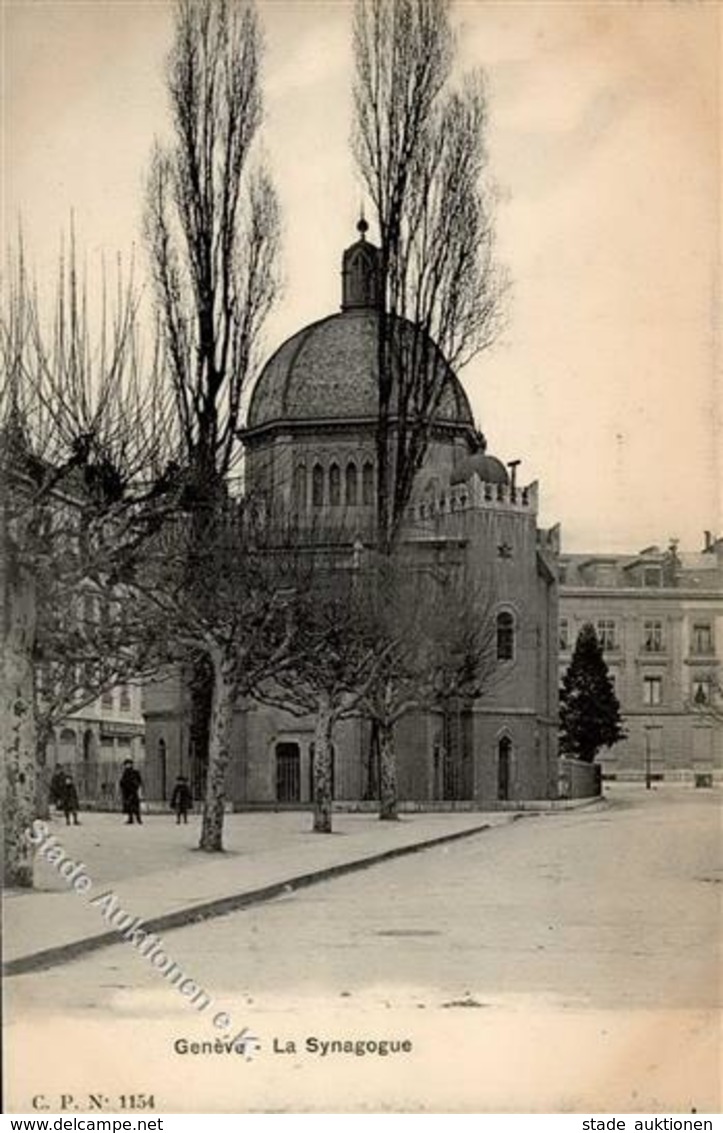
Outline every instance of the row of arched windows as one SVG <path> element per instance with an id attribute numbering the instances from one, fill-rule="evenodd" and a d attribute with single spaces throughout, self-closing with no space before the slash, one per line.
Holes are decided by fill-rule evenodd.
<path id="1" fill-rule="evenodd" d="M 333 461 L 327 469 L 319 462 L 314 463 L 311 469 L 310 485 L 306 463 L 300 462 L 295 466 L 293 477 L 293 504 L 300 510 L 305 510 L 311 502 L 312 508 L 331 507 L 356 507 L 360 505 L 366 507 L 374 505 L 375 479 L 373 462 L 365 461 L 359 469 L 355 461 L 348 461 L 343 471 L 339 463 Z"/>

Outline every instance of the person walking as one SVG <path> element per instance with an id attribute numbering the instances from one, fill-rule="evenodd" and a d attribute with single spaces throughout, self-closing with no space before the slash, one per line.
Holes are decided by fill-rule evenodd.
<path id="1" fill-rule="evenodd" d="M 71 816 L 75 825 L 79 824 L 78 814 L 79 808 L 79 801 L 77 789 L 75 783 L 71 774 L 67 773 L 63 776 L 63 781 L 59 788 L 60 794 L 60 808 L 64 813 L 67 825 L 71 825 Z"/>
<path id="2" fill-rule="evenodd" d="M 129 759 L 124 761 L 122 774 L 119 783 L 122 800 L 123 810 L 127 817 L 126 824 L 132 824 L 134 819 L 138 824 L 142 824 L 140 809 L 140 792 L 142 788 L 142 779 L 140 774 L 133 764 L 133 760 Z"/>
<path id="3" fill-rule="evenodd" d="M 187 816 L 188 810 L 192 808 L 193 800 L 191 791 L 185 776 L 178 775 L 172 795 L 170 804 L 171 808 L 176 814 L 177 825 L 182 822 L 187 825 Z"/>

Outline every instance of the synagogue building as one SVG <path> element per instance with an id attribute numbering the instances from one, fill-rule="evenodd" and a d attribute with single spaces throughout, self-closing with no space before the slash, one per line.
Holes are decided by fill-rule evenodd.
<path id="1" fill-rule="evenodd" d="M 487 691 L 477 700 L 419 707 L 405 715 L 395 729 L 400 801 L 413 805 L 460 802 L 478 804 L 555 797 L 557 789 L 558 646 L 557 576 L 560 532 L 538 527 L 538 484 L 520 482 L 516 461 L 508 464 L 488 452 L 460 381 L 448 366 L 443 394 L 436 413 L 424 462 L 417 476 L 402 533 L 405 552 L 438 569 L 462 562 L 472 584 L 488 597 L 497 672 Z M 359 239 L 343 253 L 340 311 L 301 329 L 278 348 L 262 370 L 252 393 L 244 433 L 246 486 L 271 514 L 295 516 L 299 530 L 333 530 L 353 557 L 372 545 L 375 527 L 378 396 L 376 287 L 378 250 L 366 237 L 366 224 L 359 222 Z M 229 801 L 237 808 L 309 805 L 312 797 L 314 719 L 296 717 L 278 708 L 254 702 L 241 704 L 236 716 L 228 790 Z M 190 776 L 197 796 L 203 789 L 203 769 L 190 745 L 188 690 L 179 672 L 145 690 L 147 797 L 166 799 L 178 771 Z M 366 719 L 341 720 L 334 736 L 334 798 L 341 804 L 371 804 L 378 796 L 378 753 L 373 725 Z"/>

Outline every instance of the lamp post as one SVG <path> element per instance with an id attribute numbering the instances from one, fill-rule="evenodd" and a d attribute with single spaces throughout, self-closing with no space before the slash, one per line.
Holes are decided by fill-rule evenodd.
<path id="1" fill-rule="evenodd" d="M 646 724 L 644 731 L 645 741 L 645 783 L 646 789 L 651 789 L 651 755 L 650 728 Z"/>

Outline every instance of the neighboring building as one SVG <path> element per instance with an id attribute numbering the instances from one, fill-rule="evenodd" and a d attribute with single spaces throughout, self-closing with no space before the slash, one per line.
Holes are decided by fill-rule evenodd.
<path id="1" fill-rule="evenodd" d="M 119 779 L 123 761 L 130 758 L 142 769 L 145 753 L 141 687 L 133 683 L 119 683 L 88 703 L 89 694 L 97 690 L 99 677 L 96 665 L 89 677 L 85 679 L 84 664 L 73 664 L 71 656 L 54 658 L 51 662 L 38 661 L 35 666 L 35 694 L 39 712 L 39 726 L 57 718 L 57 710 L 66 710 L 68 714 L 52 727 L 46 746 L 46 765 L 51 773 L 58 764 L 73 772 L 82 801 L 113 804 L 117 800 Z M 88 626 L 88 641 L 92 643 L 103 618 L 121 618 L 122 596 L 116 591 L 112 605 L 103 600 L 95 585 L 88 583 L 81 586 L 73 604 L 72 620 L 79 627 Z M 69 703 L 81 704 L 77 710 L 69 711 L 64 707 Z M 60 700 L 59 688 L 65 689 L 65 696 Z"/>
<path id="2" fill-rule="evenodd" d="M 450 369 L 426 457 L 418 476 L 403 535 L 407 551 L 432 567 L 460 561 L 494 598 L 494 620 L 500 676 L 483 700 L 457 704 L 447 712 L 432 710 L 409 713 L 395 729 L 400 799 L 421 804 L 460 800 L 481 804 L 497 800 L 552 797 L 557 792 L 557 528 L 544 532 L 537 527 L 537 484 L 521 487 L 502 462 L 487 454 L 462 386 Z M 376 501 L 375 434 L 378 410 L 375 295 L 378 250 L 364 238 L 365 226 L 360 224 L 361 238 L 344 253 L 341 312 L 307 326 L 282 345 L 266 365 L 252 393 L 245 433 L 247 486 L 269 515 L 294 516 L 303 541 L 303 530 L 331 531 L 352 557 L 373 540 Z M 228 794 L 237 806 L 310 803 L 313 718 L 301 719 L 255 702 L 237 712 Z M 165 797 L 178 770 L 191 774 L 197 795 L 202 790 L 203 768 L 190 746 L 188 693 L 179 673 L 146 689 L 147 778 L 154 796 Z M 378 773 L 374 731 L 366 721 L 343 720 L 335 734 L 334 797 L 351 803 L 378 797 Z"/>
<path id="3" fill-rule="evenodd" d="M 723 718 L 720 711 L 723 656 L 723 539 L 714 540 L 708 532 L 701 553 L 680 553 L 674 543 L 665 551 L 650 546 L 636 555 L 563 554 L 560 559 L 560 673 L 566 671 L 580 626 L 588 621 L 596 628 L 623 712 L 628 738 L 598 756 L 606 778 L 643 779 L 647 773 L 668 780 L 687 780 L 699 776 L 723 776 Z"/>
<path id="4" fill-rule="evenodd" d="M 142 767 L 145 753 L 141 689 L 136 684 L 119 685 L 58 721 L 56 707 L 63 711 L 68 703 L 82 703 L 88 695 L 88 683 L 84 680 L 83 667 L 60 655 L 48 660 L 36 660 L 34 668 L 36 720 L 44 722 L 49 732 L 45 749 L 48 777 L 58 765 L 72 770 L 82 802 L 113 803 L 116 799 L 121 766 L 124 759 L 131 758 Z M 53 541 L 52 548 L 59 553 L 77 539 L 77 521 L 84 486 L 76 470 L 49 491 L 46 509 Z M 47 472 L 47 466 L 27 455 L 22 431 L 12 432 L 0 429 L 0 451 L 4 474 L 12 476 L 14 506 L 22 508 L 36 482 L 37 467 Z M 110 605 L 102 602 L 96 584 L 87 580 L 80 583 L 68 605 L 61 610 L 45 605 L 45 610 L 55 618 L 67 618 L 67 631 L 88 621 L 99 624 L 110 608 L 118 611 L 123 597 L 115 590 Z M 0 554 L 0 584 L 4 561 Z M 59 686 L 64 690 L 63 699 L 58 696 Z M 51 728 L 47 720 L 56 720 Z"/>
<path id="5" fill-rule="evenodd" d="M 81 800 L 112 804 L 118 801 L 118 784 L 124 759 L 132 758 L 143 775 L 145 754 L 145 727 L 142 710 L 142 694 L 139 685 L 128 684 L 117 686 L 104 694 L 91 704 L 69 716 L 56 727 L 47 750 L 47 763 L 51 773 L 55 765 L 62 765 L 74 774 Z"/>

